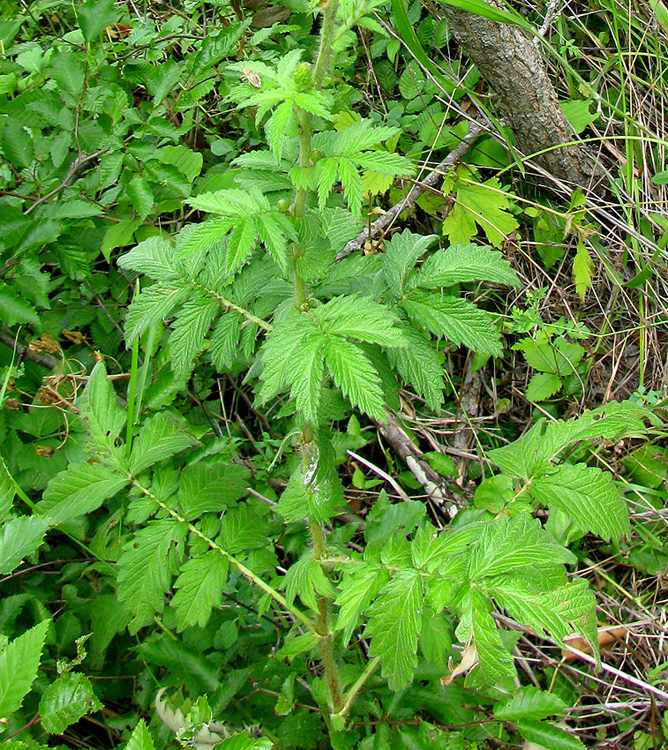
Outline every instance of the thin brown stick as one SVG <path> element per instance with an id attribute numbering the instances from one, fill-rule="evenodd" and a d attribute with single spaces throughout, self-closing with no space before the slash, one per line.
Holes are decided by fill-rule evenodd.
<path id="1" fill-rule="evenodd" d="M 4 332 L 0 332 L 0 342 L 15 351 L 20 361 L 26 359 L 50 370 L 55 369 L 59 361 L 47 354 L 42 354 L 34 351 L 29 348 L 22 345 L 11 336 Z"/>

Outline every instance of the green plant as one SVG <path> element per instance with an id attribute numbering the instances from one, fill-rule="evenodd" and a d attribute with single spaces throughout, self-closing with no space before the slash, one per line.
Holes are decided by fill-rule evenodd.
<path id="1" fill-rule="evenodd" d="M 642 436 L 652 413 L 640 403 L 608 404 L 569 421 L 537 424 L 517 441 L 488 451 L 471 507 L 462 507 L 450 525 L 416 498 L 398 504 L 355 471 L 351 485 L 367 493 L 354 507 L 344 483 L 348 450 L 373 449 L 373 429 L 412 392 L 421 415 L 440 411 L 445 402 L 444 367 L 466 346 L 480 363 L 505 354 L 498 316 L 500 290 L 520 282 L 501 252 L 471 242 L 481 230 L 494 248 L 519 227 L 513 201 L 498 179 L 482 174 L 504 150 L 484 140 L 472 162 L 445 178 L 455 205 L 441 227 L 453 245 L 404 229 L 385 239 L 384 253 L 333 260 L 362 227 L 367 196 L 399 195 L 395 179 L 414 175 L 413 159 L 428 147 L 447 148 L 464 134 L 460 124 L 439 128 L 445 112 L 415 63 L 398 77 L 385 65 L 385 80 L 407 99 L 362 119 L 350 110 L 356 99 L 352 27 L 383 30 L 369 14 L 378 4 L 331 2 L 323 7 L 320 36 L 310 35 L 310 8 L 295 2 L 289 25 L 249 32 L 249 20 L 214 27 L 204 4 L 188 3 L 186 15 L 132 17 L 109 2 L 35 9 L 41 25 L 53 24 L 61 36 L 49 49 L 18 9 L 0 32 L 7 55 L 0 71 L 3 164 L 0 221 L 3 265 L 0 303 L 10 325 L 28 324 L 57 359 L 46 381 L 34 358 L 4 368 L 2 430 L 8 434 L 0 467 L 0 569 L 5 596 L 0 606 L 0 737 L 18 750 L 67 732 L 102 706 L 122 706 L 124 715 L 105 717 L 106 729 L 132 750 L 161 750 L 175 737 L 184 747 L 285 748 L 483 747 L 489 741 L 577 748 L 583 743 L 550 720 L 576 702 L 539 674 L 540 688 L 521 685 L 513 656 L 520 631 L 561 644 L 575 632 L 597 649 L 595 599 L 586 581 L 568 570 L 579 558 L 567 545 L 589 532 L 613 548 L 630 529 L 627 507 L 601 456 L 600 442 Z M 527 360 L 566 392 L 586 374 L 586 358 L 571 342 L 585 327 L 515 321 L 517 334 L 539 326 L 539 337 L 519 342 Z M 636 448 L 625 464 L 637 482 L 648 461 L 664 454 Z M 441 474 L 454 473 L 454 464 L 436 451 L 425 456 Z M 445 30 L 428 18 L 418 23 L 421 42 Z M 394 61 L 399 47 L 384 37 L 373 52 Z M 445 197 L 417 204 L 437 218 Z M 650 489 L 657 489 L 664 467 L 653 464 Z M 119 351 L 121 323 L 128 351 Z M 417 25 L 421 6 L 408 9 Z"/>

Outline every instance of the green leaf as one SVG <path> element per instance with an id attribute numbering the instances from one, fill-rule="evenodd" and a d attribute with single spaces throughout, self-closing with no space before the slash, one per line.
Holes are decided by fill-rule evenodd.
<path id="1" fill-rule="evenodd" d="M 541 747 L 550 748 L 550 750 L 585 750 L 585 746 L 572 732 L 568 732 L 548 723 L 526 719 L 520 719 L 517 723 L 517 728 L 520 734 L 528 741 Z"/>
<path id="2" fill-rule="evenodd" d="M 291 390 L 291 395 L 295 400 L 297 410 L 301 412 L 306 422 L 313 426 L 317 426 L 321 417 L 320 411 L 321 395 L 324 373 L 324 348 L 325 342 L 322 337 L 315 337 L 308 340 L 294 352 L 291 363 L 294 370 L 294 377 Z"/>
<path id="3" fill-rule="evenodd" d="M 173 310 L 187 299 L 189 291 L 187 288 L 176 289 L 170 288 L 166 289 L 157 284 L 142 290 L 140 294 L 135 297 L 126 313 L 125 320 L 125 337 L 128 344 L 133 340 L 171 316 Z"/>
<path id="4" fill-rule="evenodd" d="M 9 514 L 11 510 L 16 492 L 16 485 L 5 464 L 3 457 L 0 454 L 0 521 L 4 521 Z M 0 391 L 0 400 L 2 400 L 2 391 Z"/>
<path id="5" fill-rule="evenodd" d="M 128 197 L 138 216 L 143 220 L 152 210 L 154 203 L 154 198 L 153 193 L 147 181 L 141 177 L 137 176 L 128 183 L 125 190 Z"/>
<path id="6" fill-rule="evenodd" d="M 233 312 L 227 312 L 219 317 L 215 323 L 211 334 L 208 354 L 218 372 L 226 372 L 231 369 L 239 353 L 239 341 L 244 320 L 240 314 Z"/>
<path id="7" fill-rule="evenodd" d="M 573 275 L 576 291 L 582 302 L 584 302 L 587 291 L 591 288 L 594 268 L 594 264 L 586 248 L 582 239 L 578 237 L 577 251 L 573 263 Z"/>
<path id="8" fill-rule="evenodd" d="M 154 742 L 144 720 L 145 719 L 140 719 L 132 733 L 132 734 L 124 750 L 155 750 Z"/>
<path id="9" fill-rule="evenodd" d="M 615 485 L 610 474 L 598 468 L 579 463 L 563 465 L 549 475 L 536 477 L 530 486 L 530 493 L 537 502 L 547 506 L 560 509 L 583 530 L 592 532 L 607 541 L 617 539 L 630 532 L 629 512 L 625 502 Z"/>
<path id="10" fill-rule="evenodd" d="M 312 313 L 325 333 L 350 337 L 363 342 L 378 344 L 387 347 L 402 347 L 406 345 L 401 328 L 396 325 L 400 322 L 395 314 L 386 307 L 369 298 L 355 294 L 353 295 L 336 297 L 315 309 Z"/>
<path id="11" fill-rule="evenodd" d="M 85 82 L 85 59 L 80 53 L 63 51 L 61 50 L 54 56 L 54 60 L 51 66 L 51 76 L 58 85 L 58 86 L 71 94 L 78 95 L 82 93 Z"/>
<path id="12" fill-rule="evenodd" d="M 530 380 L 527 388 L 526 395 L 527 400 L 531 402 L 539 402 L 544 401 L 550 398 L 560 391 L 563 385 L 562 380 L 556 375 L 548 373 L 536 373 Z"/>
<path id="13" fill-rule="evenodd" d="M 114 6 L 114 0 L 85 0 L 85 2 L 76 4 L 75 7 L 78 23 L 85 40 L 88 42 L 94 41 L 105 28 L 112 25 L 116 22 L 117 15 Z"/>
<path id="14" fill-rule="evenodd" d="M 75 723 L 88 714 L 100 710 L 103 706 L 94 694 L 92 685 L 88 677 L 79 673 L 69 672 L 62 675 L 45 690 L 40 701 L 39 709 L 44 729 L 49 733 L 62 735 L 67 727 Z"/>
<path id="15" fill-rule="evenodd" d="M 378 421 L 385 422 L 387 418 L 385 411 L 385 401 L 383 391 L 380 384 L 378 374 L 364 352 L 357 346 L 338 336 L 329 336 L 325 352 L 325 362 L 335 384 L 349 400 L 356 407 Z"/>
<path id="16" fill-rule="evenodd" d="M 590 112 L 591 100 L 586 100 L 578 99 L 576 100 L 568 100 L 560 102 L 561 109 L 576 134 L 582 133 L 587 127 L 590 124 L 598 119 L 599 115 L 597 111 Z"/>
<path id="17" fill-rule="evenodd" d="M 550 590 L 535 592 L 528 590 L 520 581 L 511 578 L 494 582 L 489 591 L 490 595 L 516 619 L 524 625 L 533 629 L 539 633 L 549 634 L 557 643 L 562 643 L 565 637 L 575 632 L 585 636 L 593 647 L 596 648 L 595 598 L 586 581 L 582 579 L 575 579 Z"/>
<path id="18" fill-rule="evenodd" d="M 3 153 L 7 160 L 20 169 L 29 167 L 33 160 L 34 154 L 33 141 L 28 131 L 14 119 L 7 117 L 5 121 L 0 140 L 0 144 Z"/>
<path id="19" fill-rule="evenodd" d="M 402 570 L 395 574 L 369 609 L 369 621 L 364 633 L 372 638 L 369 653 L 370 657 L 380 656 L 382 665 L 381 673 L 388 681 L 389 688 L 394 691 L 398 691 L 412 682 L 414 672 L 417 666 L 417 645 L 421 628 L 422 590 L 421 578 L 417 572 L 412 570 Z"/>
<path id="20" fill-rule="evenodd" d="M 520 283 L 515 272 L 500 252 L 491 250 L 490 248 L 473 244 L 464 246 L 455 244 L 430 256 L 421 267 L 419 275 L 416 280 L 416 285 L 424 289 L 433 289 L 450 286 L 459 283 L 478 281 L 485 281 L 518 287 Z"/>
<path id="21" fill-rule="evenodd" d="M 92 370 L 82 398 L 82 402 L 80 408 L 82 417 L 86 420 L 92 440 L 100 447 L 113 448 L 116 441 L 125 425 L 127 416 L 125 411 L 119 406 L 117 397 L 112 385 L 107 379 L 106 367 L 103 361 L 99 361 Z"/>
<path id="22" fill-rule="evenodd" d="M 128 484 L 128 479 L 102 464 L 85 462 L 80 464 L 71 464 L 50 481 L 43 495 L 43 500 L 37 504 L 37 512 L 45 516 L 54 524 L 60 524 L 94 511 Z"/>
<path id="23" fill-rule="evenodd" d="M 228 561 L 218 551 L 210 550 L 202 555 L 187 560 L 183 565 L 180 573 L 174 584 L 176 592 L 169 605 L 176 610 L 177 628 L 179 632 L 190 626 L 197 625 L 204 628 L 208 622 L 213 608 L 218 608 L 222 601 L 222 593 L 227 581 L 228 567 Z"/>
<path id="24" fill-rule="evenodd" d="M 419 394 L 424 397 L 427 404 L 433 411 L 438 413 L 444 402 L 443 392 L 444 386 L 444 380 L 443 367 L 434 348 L 424 335 L 407 324 L 403 330 L 403 337 L 408 342 L 408 346 L 391 350 L 387 352 L 389 363 L 398 371 L 405 383 L 412 385 Z"/>
<path id="25" fill-rule="evenodd" d="M 502 23 L 514 25 L 518 25 L 527 29 L 533 32 L 533 27 L 518 14 L 509 12 L 488 4 L 482 0 L 443 0 L 447 4 L 473 14 L 487 18 L 497 23 Z"/>
<path id="26" fill-rule="evenodd" d="M 111 251 L 119 247 L 124 247 L 132 243 L 134 232 L 142 225 L 142 219 L 124 219 L 117 223 L 111 224 L 106 231 L 102 240 L 100 250 L 108 263 L 111 258 Z"/>
<path id="27" fill-rule="evenodd" d="M 514 677 L 516 673 L 513 658 L 504 645 L 494 620 L 490 612 L 490 604 L 479 591 L 473 589 L 471 595 L 471 630 L 479 661 L 479 665 L 476 674 L 480 673 L 486 685 L 494 685 L 498 684 L 508 677 Z"/>
<path id="28" fill-rule="evenodd" d="M 35 325 L 39 325 L 39 317 L 33 306 L 17 294 L 13 288 L 4 282 L 0 281 L 0 317 L 5 324 L 11 326 L 24 323 Z"/>
<path id="29" fill-rule="evenodd" d="M 509 212 L 510 202 L 501 189 L 497 178 L 492 178 L 483 183 L 457 181 L 456 203 L 443 223 L 443 234 L 449 237 L 451 243 L 469 244 L 473 236 L 477 233 L 476 224 L 480 225 L 491 245 L 495 247 L 501 247 L 505 239 L 518 228 L 519 224 L 513 215 Z M 486 7 L 492 7 L 479 0 Z"/>
<path id="30" fill-rule="evenodd" d="M 199 442 L 190 432 L 187 424 L 183 418 L 169 412 L 165 411 L 157 413 L 145 421 L 139 434 L 133 444 L 130 462 L 130 469 L 133 475 L 137 475 L 153 465 L 184 450 L 198 446 Z"/>
<path id="31" fill-rule="evenodd" d="M 266 548 L 268 530 L 266 522 L 259 516 L 257 510 L 244 503 L 240 503 L 225 513 L 221 522 L 218 543 L 225 551 L 231 554 L 242 553 L 254 549 Z"/>
<path id="32" fill-rule="evenodd" d="M 0 655 L 0 718 L 7 718 L 20 708 L 36 677 L 41 657 L 41 653 L 50 620 L 44 620 L 9 643 Z"/>
<path id="33" fill-rule="evenodd" d="M 168 555 L 174 538 L 182 533 L 178 523 L 170 519 L 148 521 L 146 526 L 135 533 L 133 538 L 124 547 L 118 563 L 118 598 L 135 617 L 129 625 L 129 632 L 134 634 L 141 628 L 153 622 L 154 615 L 163 611 L 165 602 L 165 595 L 170 586 L 172 575 L 168 560 Z"/>
<path id="34" fill-rule="evenodd" d="M 31 555 L 41 544 L 50 523 L 42 518 L 24 516 L 20 518 L 14 518 L 3 526 L 0 530 L 0 575 L 7 575 L 20 565 L 24 557 Z"/>
<path id="35" fill-rule="evenodd" d="M 249 736 L 247 732 L 242 732 L 222 741 L 223 742 L 216 746 L 220 750 L 270 750 L 274 746 L 273 741 L 265 737 L 256 738 Z"/>
<path id="36" fill-rule="evenodd" d="M 199 462 L 193 465 L 186 466 L 181 473 L 180 486 L 178 498 L 179 507 L 186 520 L 191 521 L 208 512 L 219 513 L 226 509 L 233 507 L 235 503 L 247 494 L 248 480 L 250 476 L 250 472 L 246 467 L 220 462 L 213 464 Z"/>
<path id="37" fill-rule="evenodd" d="M 557 563 L 573 564 L 578 561 L 575 555 L 557 543 L 543 528 L 539 520 L 524 514 L 511 518 L 501 514 L 495 522 L 486 524 L 477 544 L 472 548 L 469 563 L 469 577 L 473 582 L 488 577 L 501 575 L 518 568 L 533 566 L 544 566 Z"/>
<path id="38" fill-rule="evenodd" d="M 287 638 L 282 647 L 275 653 L 275 658 L 281 660 L 286 659 L 290 661 L 300 654 L 309 652 L 317 646 L 319 640 L 317 635 L 314 632 L 310 631 L 304 634 Z"/>
<path id="39" fill-rule="evenodd" d="M 214 319 L 220 310 L 220 303 L 208 296 L 197 294 L 191 294 L 190 298 L 186 301 L 172 326 L 173 330 L 170 339 L 170 351 L 172 368 L 177 378 L 183 377 L 192 370 L 195 358 L 203 350 L 206 336 Z"/>
<path id="40" fill-rule="evenodd" d="M 501 721 L 517 721 L 521 719 L 540 720 L 561 712 L 565 710 L 568 705 L 556 694 L 541 690 L 532 686 L 522 687 L 522 690 L 494 707 L 494 717 Z"/>
<path id="41" fill-rule="evenodd" d="M 348 644 L 361 615 L 386 584 L 388 580 L 387 570 L 370 564 L 359 570 L 355 570 L 347 574 L 339 586 L 339 593 L 335 602 L 339 609 L 335 630 L 343 630 L 342 638 L 344 646 Z"/>
<path id="42" fill-rule="evenodd" d="M 180 267 L 175 255 L 174 243 L 161 235 L 157 235 L 146 239 L 118 259 L 118 264 L 121 268 L 135 270 L 161 282 L 169 282 L 175 280 L 180 275 Z"/>
<path id="43" fill-rule="evenodd" d="M 400 304 L 412 320 L 431 331 L 434 335 L 444 337 L 458 346 L 463 344 L 474 351 L 500 356 L 502 352 L 500 337 L 487 314 L 469 301 L 457 297 L 416 291 L 412 291 Z"/>

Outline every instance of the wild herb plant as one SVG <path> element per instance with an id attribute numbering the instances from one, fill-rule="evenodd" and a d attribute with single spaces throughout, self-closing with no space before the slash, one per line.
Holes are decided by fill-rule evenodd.
<path id="1" fill-rule="evenodd" d="M 86 69 L 105 80 L 114 67 L 95 57 L 94 39 L 116 18 L 113 4 L 86 3 L 76 11 L 84 48 L 64 52 L 57 63 L 31 45 L 22 52 L 36 57 L 34 74 L 63 85 L 40 108 L 38 151 L 15 103 L 3 126 L 3 151 L 16 161 L 7 186 L 29 190 L 87 130 L 98 139 L 100 168 L 86 180 L 118 221 L 98 234 L 104 255 L 128 244 L 147 216 L 181 201 L 207 218 L 171 232 L 148 229 L 117 264 L 124 274 L 142 274 L 124 322 L 130 358 L 130 386 L 122 406 L 109 376 L 109 360 L 96 363 L 76 404 L 80 419 L 71 421 L 69 466 L 50 480 L 36 505 L 1 464 L 0 574 L 9 575 L 49 538 L 65 537 L 97 561 L 91 571 L 73 564 L 63 575 L 87 576 L 93 637 L 34 684 L 42 649 L 79 627 L 72 619 L 51 621 L 42 598 L 30 599 L 39 624 L 0 644 L 0 715 L 11 734 L 36 724 L 56 736 L 101 705 L 93 674 L 116 639 L 120 661 L 128 651 L 145 666 L 136 704 L 155 716 L 152 735 L 141 720 L 129 737 L 130 750 L 162 748 L 174 732 L 183 746 L 380 748 L 402 746 L 472 747 L 517 736 L 551 747 L 578 748 L 582 743 L 548 720 L 568 705 L 557 693 L 521 685 L 512 654 L 520 631 L 504 627 L 508 622 L 564 647 L 567 636 L 577 633 L 597 652 L 595 598 L 584 580 L 568 572 L 579 558 L 564 545 L 575 533 L 592 533 L 613 544 L 629 530 L 628 510 L 612 478 L 590 455 L 594 442 L 643 434 L 649 413 L 639 404 L 609 404 L 568 421 L 538 422 L 518 440 L 489 452 L 490 472 L 478 486 L 473 503 L 442 528 L 418 500 L 393 504 L 382 491 L 365 517 L 350 517 L 339 472 L 347 446 L 364 445 L 359 419 L 383 423 L 400 405 L 400 388 L 410 389 L 435 413 L 444 405 L 443 348 L 464 346 L 482 357 L 500 357 L 505 347 L 493 316 L 471 300 L 470 283 L 519 286 L 517 276 L 499 251 L 469 242 L 477 225 L 460 210 L 451 217 L 444 234 L 466 240 L 443 249 L 437 237 L 401 229 L 385 240 L 384 252 L 334 261 L 338 252 L 360 229 L 369 188 L 414 175 L 413 162 L 395 151 L 400 127 L 352 114 L 333 80 L 355 24 L 374 28 L 373 3 L 330 2 L 320 7 L 321 33 L 282 54 L 226 65 L 225 95 L 254 135 L 265 133 L 268 148 L 248 148 L 190 197 L 202 157 L 181 145 L 156 146 L 149 138 L 178 138 L 195 116 L 196 93 L 214 90 L 208 67 L 239 43 L 247 21 L 219 35 L 194 59 L 156 69 L 132 62 L 127 69 L 161 107 L 174 80 L 184 82 L 181 128 L 163 116 L 126 108 L 120 83 L 115 113 L 99 125 L 94 94 L 78 97 Z M 214 435 L 205 420 L 188 420 L 172 405 L 175 394 L 199 378 L 199 368 L 246 378 L 260 406 L 287 425 L 273 458 L 239 451 L 238 439 Z M 36 240 L 20 196 L 12 206 L 22 250 L 61 236 L 61 214 L 93 211 L 76 203 L 66 184 L 64 206 L 43 206 Z M 49 119 L 62 98 L 87 126 L 60 139 Z M 72 251 L 78 231 L 73 224 L 57 255 L 75 280 L 90 258 Z M 26 283 L 20 296 L 1 288 L 17 322 L 37 324 Z M 294 448 L 284 463 L 291 473 L 277 500 L 262 495 L 274 464 Z M 455 190 L 460 204 L 475 208 L 485 193 L 465 181 L 472 173 L 462 170 Z M 515 229 L 505 198 L 497 195 L 495 222 Z M 27 600 L 17 591 L 5 607 L 11 628 Z M 135 36 L 160 46 L 160 37 L 147 18 Z M 79 617 L 88 607 L 78 590 L 65 592 Z M 16 493 L 33 511 L 26 516 L 11 506 Z M 490 243 L 500 246 L 501 238 L 483 221 Z M 550 520 L 544 526 L 536 512 L 547 508 Z M 90 649 L 90 677 L 81 670 Z"/>

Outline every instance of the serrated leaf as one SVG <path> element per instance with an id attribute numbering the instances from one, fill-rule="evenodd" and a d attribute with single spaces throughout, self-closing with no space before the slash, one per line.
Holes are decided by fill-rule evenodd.
<path id="1" fill-rule="evenodd" d="M 559 392 L 563 385 L 562 380 L 556 375 L 548 373 L 537 373 L 530 379 L 525 396 L 529 402 L 538 402 L 547 400 Z"/>
<path id="2" fill-rule="evenodd" d="M 372 418 L 384 422 L 386 419 L 384 394 L 380 384 L 378 374 L 364 352 L 357 346 L 338 336 L 329 336 L 325 350 L 325 361 L 329 372 L 335 384 L 354 406 L 367 414 Z"/>
<path id="3" fill-rule="evenodd" d="M 164 410 L 146 420 L 133 444 L 130 460 L 130 471 L 136 476 L 154 464 L 187 449 L 196 447 L 199 443 L 189 430 L 188 426 L 184 419 Z"/>
<path id="4" fill-rule="evenodd" d="M 0 140 L 0 145 L 5 158 L 19 169 L 28 168 L 34 159 L 34 150 L 32 138 L 26 129 L 12 118 L 6 117 Z"/>
<path id="5" fill-rule="evenodd" d="M 41 657 L 41 653 L 50 620 L 44 620 L 9 643 L 0 655 L 0 718 L 7 718 L 21 707 L 23 701 L 36 677 Z"/>
<path id="6" fill-rule="evenodd" d="M 325 333 L 354 338 L 359 341 L 376 344 L 387 347 L 402 347 L 406 345 L 401 328 L 397 325 L 399 321 L 395 314 L 388 308 L 374 301 L 370 298 L 355 294 L 353 295 L 335 297 L 325 304 L 320 306 L 313 311 L 314 316 Z"/>
<path id="7" fill-rule="evenodd" d="M 67 672 L 61 676 L 46 689 L 40 701 L 39 710 L 44 729 L 49 733 L 62 735 L 67 727 L 75 723 L 88 714 L 100 710 L 103 706 L 95 695 L 92 685 L 88 677 L 82 673 Z"/>
<path id="8" fill-rule="evenodd" d="M 551 750 L 585 750 L 585 745 L 574 735 L 546 722 L 534 721 L 527 719 L 520 719 L 517 723 L 517 728 L 520 734 L 529 742 L 534 743 L 538 746 L 548 748 Z"/>
<path id="9" fill-rule="evenodd" d="M 208 622 L 213 608 L 218 608 L 222 601 L 222 593 L 227 581 L 228 567 L 228 560 L 216 551 L 210 550 L 202 555 L 189 559 L 182 565 L 180 573 L 174 584 L 176 592 L 169 605 L 176 610 L 177 628 L 179 632 L 190 626 L 197 625 L 204 628 Z"/>
<path id="10" fill-rule="evenodd" d="M 407 324 L 403 330 L 403 335 L 409 345 L 404 348 L 396 348 L 387 352 L 389 362 L 398 371 L 405 383 L 412 385 L 419 394 L 424 397 L 427 404 L 433 411 L 438 413 L 444 402 L 443 392 L 444 386 L 444 380 L 443 367 L 434 348 L 424 335 Z"/>
<path id="11" fill-rule="evenodd" d="M 457 297 L 414 291 L 399 303 L 415 322 L 431 331 L 434 335 L 445 337 L 454 344 L 458 346 L 463 344 L 474 351 L 500 356 L 502 352 L 501 340 L 488 315 L 469 301 Z"/>
<path id="12" fill-rule="evenodd" d="M 112 385 L 107 379 L 106 367 L 103 361 L 99 361 L 93 369 L 90 375 L 84 392 L 80 409 L 82 417 L 86 420 L 92 440 L 99 446 L 112 449 L 125 424 L 127 417 L 126 412 L 119 406 L 117 397 Z"/>
<path id="13" fill-rule="evenodd" d="M 193 465 L 186 466 L 181 474 L 178 498 L 179 507 L 186 520 L 191 521 L 208 512 L 219 513 L 226 509 L 233 507 L 235 503 L 246 495 L 250 471 L 245 467 L 234 464 L 222 463 L 211 464 L 200 462 Z"/>
<path id="14" fill-rule="evenodd" d="M 515 676 L 516 672 L 513 658 L 504 645 L 494 620 L 489 610 L 489 604 L 482 594 L 474 589 L 471 595 L 472 603 L 470 612 L 471 622 L 471 631 L 479 662 L 476 675 L 481 672 L 485 683 L 490 686 L 498 684 L 506 678 Z"/>
<path id="15" fill-rule="evenodd" d="M 595 611 L 595 598 L 586 581 L 582 579 L 575 579 L 550 590 L 535 592 L 529 591 L 518 582 L 510 578 L 505 581 L 494 582 L 489 592 L 501 606 L 508 610 L 510 615 L 526 626 L 540 633 L 548 634 L 560 644 L 566 636 L 576 632 L 585 635 L 591 644 L 596 644 Z M 593 626 L 593 641 L 590 631 Z"/>
<path id="16" fill-rule="evenodd" d="M 438 238 L 434 235 L 417 235 L 406 229 L 400 233 L 393 235 L 390 241 L 386 243 L 386 252 L 383 258 L 383 270 L 386 281 L 391 292 L 397 299 L 403 296 L 405 286 L 409 273 L 414 267 L 416 262 Z"/>
<path id="17" fill-rule="evenodd" d="M 210 339 L 208 353 L 214 365 L 219 372 L 226 372 L 231 368 L 238 354 L 239 340 L 244 320 L 240 314 L 233 312 L 227 312 L 216 321 Z"/>
<path id="18" fill-rule="evenodd" d="M 34 516 L 15 518 L 9 521 L 0 528 L 0 575 L 7 575 L 20 565 L 24 558 L 34 552 L 41 545 L 44 535 L 50 524 L 49 520 Z"/>
<path id="19" fill-rule="evenodd" d="M 32 305 L 16 293 L 14 289 L 4 282 L 0 281 L 0 319 L 7 325 L 11 326 L 24 323 L 35 325 L 39 325 L 39 316 Z"/>
<path id="20" fill-rule="evenodd" d="M 422 583 L 419 574 L 412 570 L 402 570 L 395 574 L 379 595 L 369 609 L 369 621 L 365 631 L 366 635 L 371 636 L 370 657 L 381 656 L 381 675 L 387 679 L 389 688 L 394 691 L 398 691 L 412 682 L 414 672 L 417 666 L 417 645 L 421 627 Z"/>
<path id="21" fill-rule="evenodd" d="M 302 413 L 306 422 L 312 426 L 317 426 L 320 420 L 320 411 L 321 395 L 324 373 L 324 340 L 320 337 L 315 337 L 308 340 L 293 353 L 291 365 L 294 369 L 294 376 L 290 395 L 294 398 L 297 410 Z"/>
<path id="22" fill-rule="evenodd" d="M 124 547 L 118 563 L 118 598 L 135 617 L 129 626 L 129 631 L 134 634 L 141 628 L 153 622 L 154 615 L 163 611 L 165 602 L 165 595 L 170 585 L 172 576 L 168 560 L 168 554 L 174 538 L 179 532 L 179 523 L 170 519 L 163 519 L 149 522 L 146 526 L 135 533 L 134 537 Z"/>
<path id="23" fill-rule="evenodd" d="M 629 512 L 623 498 L 616 487 L 610 474 L 598 468 L 579 463 L 562 465 L 555 471 L 547 476 L 537 476 L 530 486 L 530 493 L 536 501 L 544 505 L 560 509 L 582 529 L 596 534 L 605 540 L 617 539 L 630 532 Z"/>
<path id="24" fill-rule="evenodd" d="M 140 294 L 135 297 L 126 313 L 125 322 L 125 338 L 128 343 L 163 321 L 170 317 L 174 308 L 182 303 L 188 296 L 188 290 L 184 288 L 180 289 L 166 289 L 157 284 L 142 290 Z"/>
<path id="25" fill-rule="evenodd" d="M 220 534 L 218 538 L 218 542 L 222 549 L 231 554 L 246 552 L 253 549 L 260 549 L 267 546 L 267 536 L 268 530 L 265 520 L 258 516 L 257 510 L 244 503 L 238 503 L 235 507 L 225 513 L 221 521 Z"/>
<path id="26" fill-rule="evenodd" d="M 387 584 L 388 574 L 386 569 L 370 565 L 345 576 L 339 587 L 339 593 L 335 602 L 339 609 L 335 630 L 343 630 L 342 637 L 344 646 L 349 643 L 353 630 L 357 626 L 359 618 L 383 587 Z"/>
<path id="27" fill-rule="evenodd" d="M 126 187 L 126 194 L 139 217 L 143 220 L 152 210 L 154 203 L 154 199 L 153 192 L 145 179 L 138 176 L 130 181 Z"/>
<path id="28" fill-rule="evenodd" d="M 361 213 L 362 198 L 363 198 L 361 177 L 357 168 L 350 159 L 341 159 L 338 166 L 339 178 L 341 182 L 346 200 L 352 213 L 356 216 Z"/>
<path id="29" fill-rule="evenodd" d="M 446 249 L 432 254 L 421 267 L 415 284 L 421 288 L 430 289 L 450 286 L 457 283 L 485 281 L 513 286 L 518 286 L 520 282 L 515 272 L 499 251 L 492 250 L 488 247 L 473 244 L 464 246 L 455 244 Z"/>
<path id="30" fill-rule="evenodd" d="M 221 309 L 218 301 L 208 296 L 193 294 L 184 304 L 172 326 L 172 332 L 170 338 L 170 349 L 172 369 L 178 379 L 191 372 L 195 357 L 203 350 L 206 336 L 214 319 Z"/>
<path id="31" fill-rule="evenodd" d="M 492 247 L 501 247 L 505 239 L 518 228 L 519 224 L 513 215 L 507 211 L 510 205 L 507 196 L 502 192 L 497 178 L 492 178 L 484 183 L 465 183 L 461 181 L 457 182 L 456 203 L 443 223 L 443 234 L 449 237 L 451 243 L 469 244 L 472 238 L 477 232 L 476 224 L 480 225 Z"/>
<path id="32" fill-rule="evenodd" d="M 278 160 L 281 160 L 283 143 L 287 134 L 288 128 L 293 116 L 293 103 L 290 101 L 285 101 L 274 110 L 266 126 L 267 138 L 273 152 Z"/>
<path id="33" fill-rule="evenodd" d="M 469 563 L 469 579 L 475 581 L 488 577 L 502 575 L 518 568 L 547 566 L 559 563 L 574 564 L 578 558 L 567 549 L 558 544 L 543 528 L 539 520 L 523 514 L 512 518 L 502 514 L 495 522 L 486 525 L 476 545 L 472 548 Z"/>
<path id="34" fill-rule="evenodd" d="M 128 484 L 128 479 L 101 463 L 87 463 L 72 464 L 65 470 L 52 479 L 43 494 L 43 499 L 37 506 L 37 512 L 45 516 L 55 524 L 60 524 L 89 513 L 100 507 L 106 500 L 111 498 Z"/>
<path id="35" fill-rule="evenodd" d="M 583 240 L 579 237 L 578 242 L 576 255 L 573 262 L 573 275 L 576 291 L 582 302 L 584 302 L 587 291 L 592 287 L 592 276 L 594 268 L 594 264 L 584 244 Z"/>
<path id="36" fill-rule="evenodd" d="M 154 742 L 144 720 L 145 719 L 140 719 L 131 736 L 126 746 L 125 750 L 155 750 Z"/>
<path id="37" fill-rule="evenodd" d="M 95 40 L 104 29 L 114 24 L 116 20 L 116 13 L 113 0 L 86 0 L 82 3 L 78 3 L 75 7 L 78 23 L 85 40 L 88 42 Z"/>
<path id="38" fill-rule="evenodd" d="M 521 719 L 540 720 L 561 712 L 565 710 L 568 705 L 556 694 L 541 690 L 533 686 L 525 686 L 521 691 L 494 707 L 494 717 L 501 721 L 517 721 Z"/>

